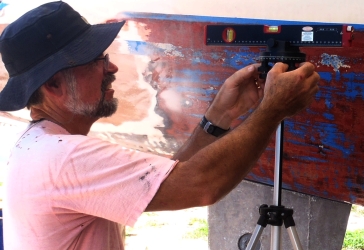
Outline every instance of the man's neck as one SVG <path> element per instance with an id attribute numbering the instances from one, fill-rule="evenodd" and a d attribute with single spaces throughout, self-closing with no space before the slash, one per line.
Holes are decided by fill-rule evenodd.
<path id="1" fill-rule="evenodd" d="M 71 134 L 77 134 L 86 135 L 88 134 L 90 130 L 92 125 L 97 119 L 92 119 L 88 118 L 78 115 L 70 113 L 64 113 L 60 114 L 56 112 L 54 112 L 51 114 L 47 113 L 49 112 L 44 112 L 44 110 L 36 108 L 31 108 L 31 113 L 30 115 L 33 121 L 35 121 L 43 119 L 50 121 L 56 124 L 57 124 L 65 129 Z"/>

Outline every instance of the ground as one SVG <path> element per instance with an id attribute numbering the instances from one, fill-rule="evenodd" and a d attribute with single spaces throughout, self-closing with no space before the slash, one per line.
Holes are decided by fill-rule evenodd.
<path id="1" fill-rule="evenodd" d="M 364 207 L 362 206 L 353 206 L 350 216 L 348 221 L 347 230 L 351 230 L 364 229 Z"/>
<path id="2" fill-rule="evenodd" d="M 169 212 L 144 213 L 139 219 L 133 228 L 126 228 L 126 250 L 165 250 L 169 249 L 180 250 L 208 250 L 208 243 L 206 238 L 203 233 L 201 234 L 199 229 L 208 227 L 203 225 L 202 221 L 207 222 L 207 207 L 201 207 L 177 211 Z"/>
<path id="3" fill-rule="evenodd" d="M 169 249 L 180 250 L 208 250 L 208 243 L 205 232 L 200 230 L 207 227 L 201 222 L 203 221 L 207 222 L 208 212 L 207 207 L 201 207 L 199 208 L 193 208 L 179 211 L 169 212 L 144 213 L 139 219 L 133 228 L 126 227 L 126 250 L 165 250 Z M 347 229 L 349 230 L 364 229 L 364 207 L 360 207 L 356 206 L 352 211 L 349 218 Z"/>

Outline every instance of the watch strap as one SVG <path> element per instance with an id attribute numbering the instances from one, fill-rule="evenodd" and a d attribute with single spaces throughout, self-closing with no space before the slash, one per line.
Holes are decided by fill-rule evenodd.
<path id="1" fill-rule="evenodd" d="M 204 115 L 200 123 L 201 128 L 207 133 L 217 137 L 229 131 L 229 129 L 226 130 L 214 125 L 209 121 L 207 120 L 205 116 Z"/>

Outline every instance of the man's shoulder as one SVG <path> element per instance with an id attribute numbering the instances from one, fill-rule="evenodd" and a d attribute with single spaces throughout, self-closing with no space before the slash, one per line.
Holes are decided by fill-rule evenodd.
<path id="1" fill-rule="evenodd" d="M 19 141 L 26 139 L 31 143 L 39 142 L 39 144 L 45 143 L 49 145 L 53 143 L 52 147 L 56 146 L 59 147 L 65 146 L 70 147 L 73 145 L 76 146 L 80 144 L 94 143 L 95 144 L 104 142 L 109 143 L 97 138 L 91 137 L 83 135 L 71 134 L 66 130 L 57 124 L 49 121 L 44 121 L 30 126 L 19 139 Z"/>

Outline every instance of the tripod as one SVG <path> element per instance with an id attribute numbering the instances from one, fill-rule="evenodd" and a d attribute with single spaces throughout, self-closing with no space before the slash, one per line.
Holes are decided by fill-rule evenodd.
<path id="1" fill-rule="evenodd" d="M 248 243 L 247 250 L 255 250 L 258 244 L 259 239 L 264 229 L 268 224 L 272 226 L 271 231 L 271 250 L 281 250 L 281 227 L 283 223 L 287 229 L 294 250 L 303 250 L 295 227 L 295 223 L 293 217 L 293 209 L 285 208 L 281 203 L 282 177 L 282 166 L 283 146 L 284 120 L 278 127 L 276 133 L 275 167 L 274 176 L 274 182 L 273 205 L 269 206 L 265 204 L 260 206 L 259 211 L 260 216 L 255 229 Z"/>

